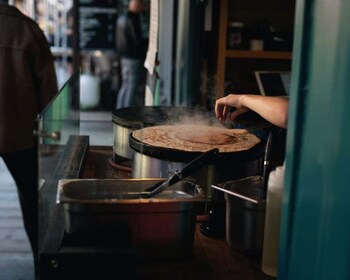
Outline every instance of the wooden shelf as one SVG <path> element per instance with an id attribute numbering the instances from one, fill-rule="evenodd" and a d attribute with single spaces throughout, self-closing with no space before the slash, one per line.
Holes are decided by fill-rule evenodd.
<path id="1" fill-rule="evenodd" d="M 254 11 L 249 9 L 251 4 L 244 4 L 245 2 L 241 0 L 220 0 L 219 34 L 218 41 L 217 71 L 216 78 L 217 87 L 216 96 L 217 100 L 225 94 L 225 78 L 229 76 L 226 69 L 227 65 L 235 60 L 246 59 L 246 65 L 251 65 L 245 68 L 243 67 L 235 70 L 238 71 L 252 72 L 259 67 L 253 65 L 264 65 L 264 69 L 268 70 L 270 64 L 272 69 L 280 68 L 275 65 L 283 65 L 285 70 L 284 66 L 290 64 L 292 60 L 292 52 L 288 51 L 261 51 L 237 50 L 227 49 L 227 26 L 228 20 L 248 21 L 251 25 L 256 20 L 261 18 L 264 13 L 268 19 L 270 16 L 274 23 L 282 21 L 281 17 L 275 18 L 276 13 L 270 11 L 267 5 L 258 0 L 254 0 L 249 3 L 254 3 L 258 5 L 258 7 L 264 7 L 264 11 L 259 12 L 259 9 Z M 292 12 L 292 9 L 294 5 L 294 0 L 289 0 L 280 7 L 282 12 L 289 16 Z M 287 17 L 288 22 L 284 22 L 283 26 L 294 24 L 290 21 L 292 17 Z M 271 60 L 266 62 L 262 60 Z M 239 1 L 240 5 L 236 5 Z M 243 10 L 243 14 L 239 13 Z M 231 67 L 228 71 L 232 71 Z"/>
<path id="2" fill-rule="evenodd" d="M 291 52 L 279 51 L 259 51 L 239 50 L 226 50 L 226 57 L 231 58 L 241 58 L 262 59 L 272 59 L 287 60 L 291 60 L 292 58 L 292 54 Z"/>

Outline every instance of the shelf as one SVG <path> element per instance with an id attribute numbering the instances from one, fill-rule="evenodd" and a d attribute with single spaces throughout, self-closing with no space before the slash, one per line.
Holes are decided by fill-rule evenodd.
<path id="1" fill-rule="evenodd" d="M 291 60 L 292 58 L 292 54 L 291 52 L 279 51 L 259 51 L 239 50 L 226 50 L 226 57 L 233 58 L 241 58 L 262 59 L 272 59 L 287 60 Z"/>
<path id="2" fill-rule="evenodd" d="M 263 1 L 256 0 L 250 1 L 248 5 L 244 0 L 220 0 L 219 34 L 218 39 L 218 48 L 217 65 L 216 82 L 219 89 L 222 89 L 216 91 L 216 99 L 222 97 L 225 93 L 225 85 L 226 79 L 231 73 L 225 73 L 228 71 L 234 71 L 239 72 L 243 77 L 240 81 L 244 87 L 249 88 L 243 83 L 249 83 L 248 76 L 252 77 L 254 71 L 260 68 L 264 68 L 264 70 L 275 69 L 280 70 L 289 68 L 292 60 L 292 51 L 261 51 L 241 50 L 227 49 L 227 33 L 228 21 L 236 20 L 246 22 L 248 26 L 253 27 L 255 21 L 265 17 L 278 26 L 284 29 L 293 31 L 294 5 L 294 0 L 282 1 L 283 2 L 276 11 L 271 11 L 270 5 L 261 4 Z M 248 8 L 252 5 L 260 8 L 253 11 Z M 260 11 L 263 6 L 265 8 Z M 277 1 L 271 1 L 275 3 Z"/>

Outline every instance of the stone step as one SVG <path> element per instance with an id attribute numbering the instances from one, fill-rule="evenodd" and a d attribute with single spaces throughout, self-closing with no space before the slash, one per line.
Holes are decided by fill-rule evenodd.
<path id="1" fill-rule="evenodd" d="M 27 236 L 23 228 L 14 228 L 8 229 L 4 228 L 0 228 L 0 255 L 4 252 L 14 253 L 15 252 L 31 252 L 30 244 Z"/>
<path id="2" fill-rule="evenodd" d="M 19 253 L 7 253 L 2 252 L 0 259 L 0 279 L 5 280 L 34 280 L 34 272 L 33 257 L 31 252 Z"/>
<path id="3" fill-rule="evenodd" d="M 0 215 L 0 221 L 1 229 L 10 229 L 23 228 L 23 221 L 21 216 L 17 217 L 10 217 L 12 216 L 5 217 L 1 217 Z"/>

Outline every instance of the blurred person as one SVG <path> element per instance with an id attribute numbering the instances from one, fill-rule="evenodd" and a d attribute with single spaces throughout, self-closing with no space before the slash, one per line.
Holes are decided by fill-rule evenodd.
<path id="1" fill-rule="evenodd" d="M 24 226 L 30 242 L 34 256 L 36 262 L 38 249 L 38 153 L 36 139 L 33 133 L 37 116 L 46 106 L 58 92 L 56 75 L 52 56 L 48 42 L 38 25 L 31 19 L 20 12 L 16 7 L 9 5 L 8 1 L 0 0 L 0 120 L 0 155 L 3 159 L 16 184 L 23 218 Z"/>
<path id="2" fill-rule="evenodd" d="M 144 104 L 144 91 L 146 70 L 143 66 L 147 50 L 147 41 L 143 36 L 141 26 L 141 15 L 144 10 L 144 4 L 142 0 L 130 0 L 127 12 L 119 17 L 118 16 L 116 28 L 116 47 L 120 57 L 122 82 L 121 83 L 121 87 L 118 93 L 116 104 L 117 109 L 124 107 L 136 106 L 140 106 Z"/>
<path id="3" fill-rule="evenodd" d="M 250 110 L 254 111 L 266 120 L 278 127 L 283 128 L 287 128 L 289 98 L 287 97 L 264 96 L 260 95 L 246 94 L 230 94 L 226 96 L 216 100 L 215 109 L 215 113 L 217 118 L 223 122 L 229 117 L 233 121 L 240 115 Z M 231 112 L 231 108 L 237 109 Z"/>

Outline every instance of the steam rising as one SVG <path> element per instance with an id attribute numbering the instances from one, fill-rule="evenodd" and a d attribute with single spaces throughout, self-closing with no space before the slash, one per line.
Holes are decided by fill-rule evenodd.
<path id="1" fill-rule="evenodd" d="M 177 107 L 176 115 L 169 111 L 165 113 L 167 117 L 167 121 L 163 124 L 182 125 L 199 125 L 218 126 L 222 128 L 223 124 L 219 122 L 216 118 L 214 110 L 216 100 L 219 96 L 223 96 L 224 92 L 224 86 L 218 84 L 218 77 L 214 75 L 212 76 L 208 75 L 206 67 L 205 66 L 201 73 L 201 87 L 200 85 L 201 98 L 200 102 L 201 106 L 189 108 L 184 106 Z M 210 110 L 205 110 L 201 108 L 207 108 Z"/>
<path id="2" fill-rule="evenodd" d="M 216 118 L 214 113 L 210 111 L 204 111 L 203 109 L 197 108 L 181 107 L 177 107 L 176 111 L 176 115 L 169 115 L 167 111 L 167 115 L 168 118 L 165 124 L 178 125 L 199 125 L 218 126 L 222 126 L 218 120 Z"/>

